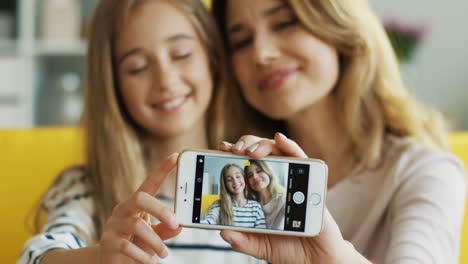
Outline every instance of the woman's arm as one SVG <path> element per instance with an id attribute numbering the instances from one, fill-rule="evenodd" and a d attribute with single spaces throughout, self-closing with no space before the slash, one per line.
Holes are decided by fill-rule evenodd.
<path id="1" fill-rule="evenodd" d="M 399 175 L 403 179 L 390 205 L 390 214 L 392 221 L 392 231 L 385 263 L 400 263 L 411 260 L 420 263 L 459 263 L 459 248 L 461 227 L 466 196 L 466 176 L 463 170 L 463 166 L 454 158 L 446 154 L 433 154 L 429 157 L 421 157 L 410 164 L 408 168 Z"/>

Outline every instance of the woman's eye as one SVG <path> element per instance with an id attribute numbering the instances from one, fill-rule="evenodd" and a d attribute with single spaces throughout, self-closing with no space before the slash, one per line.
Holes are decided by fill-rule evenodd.
<path id="1" fill-rule="evenodd" d="M 232 50 L 235 51 L 239 50 L 251 44 L 253 39 L 252 37 L 249 37 L 245 39 L 237 42 L 234 42 L 232 45 Z"/>
<path id="2" fill-rule="evenodd" d="M 175 60 L 182 60 L 190 57 L 193 54 L 190 52 L 186 52 L 184 53 L 179 53 L 174 55 L 173 58 Z"/>
<path id="3" fill-rule="evenodd" d="M 129 70 L 129 74 L 134 75 L 136 75 L 146 70 L 147 68 L 147 66 L 142 66 L 144 67 L 141 67 Z"/>
<path id="4" fill-rule="evenodd" d="M 285 29 L 289 27 L 297 24 L 299 20 L 295 19 L 293 20 L 292 20 L 284 22 L 279 23 L 273 26 L 274 30 L 279 31 Z"/>

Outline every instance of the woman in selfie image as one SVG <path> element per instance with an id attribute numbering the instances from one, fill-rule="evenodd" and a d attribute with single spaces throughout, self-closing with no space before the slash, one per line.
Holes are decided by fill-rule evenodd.
<path id="1" fill-rule="evenodd" d="M 248 189 L 245 182 L 245 176 L 244 172 L 240 166 L 236 164 L 228 164 L 223 167 L 220 176 L 220 199 L 214 202 L 210 207 L 205 218 L 200 222 L 205 224 L 224 225 L 241 227 L 260 228 L 266 228 L 265 223 L 265 217 L 261 205 L 256 201 L 247 199 L 248 195 Z"/>
<path id="2" fill-rule="evenodd" d="M 283 230 L 284 228 L 285 212 L 285 206 L 286 202 L 284 188 L 279 185 L 277 177 L 266 161 L 257 160 L 249 160 L 250 165 L 244 167 L 244 170 L 250 190 L 251 198 L 261 204 L 265 215 L 266 227 L 270 229 L 276 229 Z"/>
<path id="3" fill-rule="evenodd" d="M 176 177 L 170 173 L 176 164 L 177 155 L 168 155 L 186 148 L 208 148 L 220 140 L 223 125 L 220 119 L 220 103 L 227 84 L 226 65 L 215 24 L 208 12 L 199 1 L 183 0 L 101 0 L 94 15 L 90 29 L 85 78 L 85 101 L 83 121 L 86 143 L 86 161 L 83 166 L 64 172 L 51 187 L 41 202 L 41 206 L 48 214 L 48 220 L 36 236 L 27 241 L 18 263 L 42 264 L 57 263 L 99 263 L 108 264 L 131 263 L 155 263 L 158 258 L 165 258 L 170 263 L 256 263 L 260 261 L 234 251 L 219 235 L 217 231 L 186 229 L 182 231 L 172 211 Z"/>
<path id="4" fill-rule="evenodd" d="M 325 161 L 329 166 L 328 189 L 323 229 L 319 236 L 311 238 L 297 238 L 223 231 L 222 236 L 237 250 L 276 263 L 458 263 L 460 235 L 466 191 L 466 176 L 461 162 L 447 151 L 446 135 L 443 121 L 438 113 L 424 106 L 412 97 L 406 89 L 401 76 L 398 63 L 383 27 L 366 0 L 345 1 L 341 0 L 264 0 L 260 1 L 240 0 L 215 0 L 213 10 L 227 42 L 233 69 L 240 88 L 229 95 L 230 103 L 241 110 L 244 103 L 250 115 L 246 115 L 242 122 L 256 129 L 248 133 L 255 134 L 261 132 L 268 137 L 279 131 L 273 141 L 244 135 L 235 145 L 223 144 L 221 149 L 239 154 L 246 154 L 255 159 L 262 158 L 269 154 L 318 158 Z"/>

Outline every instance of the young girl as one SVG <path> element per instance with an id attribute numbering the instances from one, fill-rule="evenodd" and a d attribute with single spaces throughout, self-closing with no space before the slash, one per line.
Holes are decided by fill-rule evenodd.
<path id="1" fill-rule="evenodd" d="M 251 192 L 252 199 L 259 202 L 262 206 L 265 217 L 267 228 L 284 230 L 285 210 L 286 199 L 284 194 L 284 190 L 278 183 L 277 177 L 269 166 L 265 161 L 257 160 L 250 160 L 250 165 L 245 167 L 244 169 Z"/>
<path id="2" fill-rule="evenodd" d="M 258 202 L 247 199 L 248 195 L 247 188 L 245 182 L 245 176 L 241 167 L 236 164 L 228 164 L 223 167 L 220 176 L 220 186 L 221 190 L 220 194 L 221 198 L 213 203 L 210 207 L 206 216 L 201 222 L 207 224 L 216 224 L 242 227 L 261 228 L 266 228 L 265 223 L 265 217 L 262 208 Z"/>
<path id="3" fill-rule="evenodd" d="M 281 131 L 300 145 L 304 151 L 292 141 L 278 134 L 273 141 L 247 136 L 240 139 L 234 147 L 234 153 L 241 154 L 247 153 L 253 158 L 261 158 L 270 153 L 301 157 L 308 156 L 325 160 L 329 167 L 328 190 L 326 204 L 330 213 L 325 211 L 323 231 L 318 237 L 304 239 L 264 236 L 228 231 L 221 234 L 238 250 L 277 263 L 458 263 L 460 233 L 466 190 L 466 176 L 460 161 L 446 152 L 446 136 L 443 132 L 443 124 L 437 113 L 424 107 L 409 95 L 403 84 L 396 59 L 383 27 L 365 0 L 288 1 L 282 0 L 215 0 L 213 9 L 229 46 L 232 63 L 242 96 L 230 95 L 230 100 L 239 110 L 245 102 L 255 109 L 255 122 L 244 122 L 270 135 L 274 132 L 269 127 Z"/>
<path id="4" fill-rule="evenodd" d="M 175 178 L 170 172 L 177 160 L 177 154 L 164 161 L 169 154 L 187 147 L 198 148 L 207 148 L 214 145 L 222 134 L 222 123 L 220 119 L 220 105 L 227 81 L 225 65 L 218 36 L 214 24 L 208 13 L 199 1 L 183 0 L 101 0 L 91 24 L 85 76 L 85 95 L 84 130 L 86 137 L 86 164 L 81 168 L 66 171 L 50 189 L 42 202 L 42 207 L 48 212 L 48 220 L 41 233 L 27 241 L 18 263 L 155 263 L 157 256 L 164 258 L 172 251 L 166 260 L 172 263 L 257 263 L 256 259 L 237 253 L 219 237 L 219 232 L 189 229 L 182 231 L 171 209 L 175 190 Z M 172 238 L 164 244 L 163 240 Z"/>

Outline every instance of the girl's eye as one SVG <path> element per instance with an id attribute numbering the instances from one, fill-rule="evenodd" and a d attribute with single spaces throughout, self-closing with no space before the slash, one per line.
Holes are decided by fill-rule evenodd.
<path id="1" fill-rule="evenodd" d="M 252 43 L 253 39 L 252 37 L 249 37 L 245 39 L 234 43 L 232 45 L 232 50 L 235 51 L 242 49 L 242 48 L 246 47 Z"/>
<path id="2" fill-rule="evenodd" d="M 276 31 L 280 31 L 284 29 L 289 28 L 289 27 L 297 24 L 299 20 L 295 19 L 293 20 L 292 20 L 284 22 L 279 23 L 275 25 L 274 25 L 273 29 Z"/>
<path id="3" fill-rule="evenodd" d="M 148 68 L 145 64 L 145 66 L 129 70 L 128 74 L 129 73 L 131 75 L 136 75 L 146 70 Z"/>

